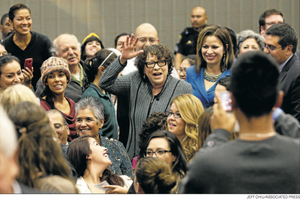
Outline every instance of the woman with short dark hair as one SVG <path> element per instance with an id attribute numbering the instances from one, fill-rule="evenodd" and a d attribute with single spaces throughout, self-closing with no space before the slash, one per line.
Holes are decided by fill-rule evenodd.
<path id="1" fill-rule="evenodd" d="M 129 117 L 130 121 L 128 139 L 126 148 L 131 159 L 138 154 L 138 134 L 143 123 L 152 112 L 165 112 L 169 110 L 169 104 L 172 99 L 173 98 L 181 94 L 192 93 L 192 88 L 190 84 L 170 76 L 173 64 L 173 55 L 168 48 L 161 45 L 151 45 L 142 50 L 135 52 L 135 47 L 138 40 L 133 38 L 132 34 L 130 38 L 127 35 L 127 42 L 125 42 L 123 46 L 122 55 L 115 60 L 104 72 L 99 82 L 99 86 L 108 92 L 126 99 L 130 105 Z M 136 65 L 139 71 L 118 77 L 118 75 L 126 65 L 127 60 L 132 58 L 136 56 Z"/>

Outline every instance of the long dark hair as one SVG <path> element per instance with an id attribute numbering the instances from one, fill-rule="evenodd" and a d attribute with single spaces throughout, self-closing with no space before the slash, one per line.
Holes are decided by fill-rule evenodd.
<path id="1" fill-rule="evenodd" d="M 176 157 L 176 159 L 173 163 L 172 165 L 172 169 L 173 173 L 177 173 L 182 176 L 186 175 L 187 167 L 187 162 L 185 154 L 181 144 L 177 137 L 171 132 L 169 131 L 164 130 L 160 130 L 153 133 L 146 139 L 142 147 L 141 147 L 139 159 L 145 157 L 145 152 L 151 140 L 155 138 L 163 138 L 167 140 L 171 151 L 172 155 Z"/>
<path id="2" fill-rule="evenodd" d="M 85 61 L 87 56 L 85 51 L 85 47 L 88 42 L 96 41 L 100 43 L 101 49 L 104 49 L 105 48 L 102 42 L 99 38 L 95 36 L 92 36 L 87 39 L 86 40 L 81 46 L 81 60 Z"/>
<path id="3" fill-rule="evenodd" d="M 87 168 L 87 161 L 86 157 L 90 155 L 91 153 L 90 144 L 88 140 L 88 138 L 93 138 L 92 136 L 86 135 L 87 136 L 82 136 L 78 138 L 77 138 L 70 143 L 68 148 L 67 155 L 72 165 L 73 165 L 79 176 L 83 176 L 85 171 Z M 106 180 L 110 185 L 115 185 L 124 186 L 124 182 L 122 178 L 116 174 L 114 174 L 111 170 L 107 169 L 105 169 L 100 180 L 102 181 Z"/>

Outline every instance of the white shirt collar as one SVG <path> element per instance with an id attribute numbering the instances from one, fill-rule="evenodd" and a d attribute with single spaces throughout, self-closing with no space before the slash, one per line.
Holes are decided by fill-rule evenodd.
<path id="1" fill-rule="evenodd" d="M 21 188 L 19 183 L 15 180 L 13 184 L 12 183 L 13 191 L 15 194 L 21 194 L 22 192 Z"/>

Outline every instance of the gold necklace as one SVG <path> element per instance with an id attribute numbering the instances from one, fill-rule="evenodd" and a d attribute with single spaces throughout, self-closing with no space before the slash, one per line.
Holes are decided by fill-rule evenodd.
<path id="1" fill-rule="evenodd" d="M 223 72 L 217 73 L 219 74 L 213 75 L 209 74 L 206 68 L 205 67 L 203 75 L 204 79 L 211 82 L 215 82 L 221 77 L 222 73 Z"/>

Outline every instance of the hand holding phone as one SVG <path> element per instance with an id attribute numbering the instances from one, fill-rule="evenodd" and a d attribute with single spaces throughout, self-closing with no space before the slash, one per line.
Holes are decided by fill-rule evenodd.
<path id="1" fill-rule="evenodd" d="M 24 70 L 26 66 L 28 68 L 31 70 L 32 72 L 33 70 L 32 66 L 33 60 L 32 58 L 27 58 L 24 63 Z"/>
<path id="2" fill-rule="evenodd" d="M 224 110 L 228 113 L 228 112 L 232 112 L 232 100 L 231 100 L 229 92 L 225 91 L 224 92 L 220 92 L 221 103 Z"/>
<path id="3" fill-rule="evenodd" d="M 225 110 L 228 115 L 231 115 L 232 111 L 232 100 L 231 100 L 229 92 L 225 91 L 224 92 L 220 92 L 220 96 L 223 109 Z M 233 132 L 239 132 L 239 125 L 237 119 L 234 126 Z"/>

